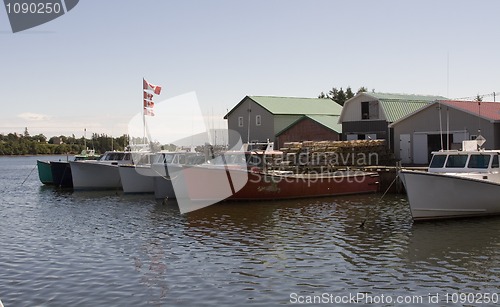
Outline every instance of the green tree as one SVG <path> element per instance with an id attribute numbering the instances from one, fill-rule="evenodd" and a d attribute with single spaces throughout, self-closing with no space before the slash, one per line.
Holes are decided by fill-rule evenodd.
<path id="1" fill-rule="evenodd" d="M 326 94 L 323 92 L 321 92 L 318 96 L 318 98 L 323 99 L 330 99 L 330 97 Z"/>
<path id="2" fill-rule="evenodd" d="M 368 91 L 366 87 L 363 86 L 359 88 L 356 94 L 362 93 L 363 92 L 367 92 Z"/>
<path id="3" fill-rule="evenodd" d="M 341 86 L 340 90 L 334 87 L 329 91 L 330 98 L 338 104 L 343 106 L 346 100 L 346 94 Z"/>
<path id="4" fill-rule="evenodd" d="M 331 87 L 333 88 L 326 94 L 322 91 L 318 96 L 318 98 L 329 99 L 331 99 L 339 104 L 343 106 L 345 102 L 346 101 L 354 97 L 355 95 L 352 90 L 352 89 L 349 85 L 344 92 L 344 90 L 341 86 L 339 90 L 335 87 Z M 360 87 L 356 93 L 357 94 L 358 94 L 362 92 L 367 92 L 367 88 L 365 87 Z"/>
<path id="5" fill-rule="evenodd" d="M 352 91 L 351 87 L 350 86 L 346 88 L 346 99 L 348 100 L 355 96 L 355 95 Z"/>

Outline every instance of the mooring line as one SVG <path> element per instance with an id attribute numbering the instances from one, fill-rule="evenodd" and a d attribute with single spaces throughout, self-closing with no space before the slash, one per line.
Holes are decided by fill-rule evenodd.
<path id="1" fill-rule="evenodd" d="M 21 184 L 21 186 L 24 184 L 31 175 L 32 173 L 35 169 L 36 167 L 37 169 L 37 165 L 35 165 L 35 166 L 30 172 L 28 175 Z"/>

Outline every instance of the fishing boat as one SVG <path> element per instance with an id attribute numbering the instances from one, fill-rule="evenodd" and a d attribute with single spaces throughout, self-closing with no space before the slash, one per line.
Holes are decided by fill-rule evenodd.
<path id="1" fill-rule="evenodd" d="M 73 188 L 77 190 L 88 189 L 122 189 L 118 166 L 124 164 L 133 164 L 132 155 L 135 152 L 125 151 L 108 151 L 98 160 L 70 161 L 73 184 Z M 136 153 L 139 154 L 146 154 L 144 153 Z"/>
<path id="2" fill-rule="evenodd" d="M 375 172 L 352 171 L 348 170 L 329 173 L 313 173 L 299 174 L 288 172 L 265 172 L 234 169 L 225 169 L 205 167 L 200 166 L 187 169 L 184 176 L 190 200 L 221 200 L 220 198 L 231 200 L 271 200 L 320 197 L 378 192 L 379 175 Z M 219 184 L 227 181 L 227 186 Z M 223 198 L 229 191 L 231 194 Z"/>
<path id="3" fill-rule="evenodd" d="M 438 219 L 495 215 L 500 214 L 500 167 L 499 160 L 500 150 L 482 150 L 477 140 L 472 141 L 463 141 L 462 150 L 445 150 L 434 152 L 429 166 L 428 171 L 421 171 L 401 170 L 400 176 L 406 189 L 412 216 L 414 221 Z"/>
<path id="4" fill-rule="evenodd" d="M 50 185 L 54 184 L 50 163 L 51 162 L 47 161 L 37 160 L 37 165 L 39 178 L 42 183 L 46 185 Z"/>
<path id="5" fill-rule="evenodd" d="M 227 152 L 204 164 L 192 166 L 181 165 L 181 166 L 174 165 L 169 168 L 170 175 L 181 213 L 187 212 L 199 209 L 223 200 L 274 200 L 319 197 L 377 192 L 379 187 L 379 175 L 375 172 L 369 172 L 346 170 L 302 173 L 277 169 L 269 169 L 266 164 L 267 160 L 272 160 L 274 155 L 281 155 L 281 152 L 267 148 L 262 150 L 238 151 Z"/>
<path id="6" fill-rule="evenodd" d="M 152 170 L 150 165 L 141 165 L 126 164 L 118 166 L 118 169 L 121 183 L 124 193 L 153 193 L 154 189 L 154 179 Z"/>
<path id="7" fill-rule="evenodd" d="M 73 188 L 73 183 L 71 169 L 69 161 L 50 161 L 50 166 L 53 180 L 53 184 L 58 187 L 67 188 Z M 95 154 L 95 151 L 87 149 L 82 151 L 82 152 L 74 157 L 74 161 L 91 160 L 96 160 L 100 158 L 100 155 Z"/>
<path id="8" fill-rule="evenodd" d="M 152 169 L 152 165 L 162 158 L 162 152 L 157 152 L 159 153 L 144 155 L 142 160 L 135 164 L 122 164 L 118 166 L 119 175 L 124 193 L 154 193 L 154 178 L 159 175 L 153 167 Z"/>
<path id="9" fill-rule="evenodd" d="M 172 180 L 169 175 L 169 166 L 176 165 L 180 166 L 183 165 L 197 165 L 205 162 L 206 160 L 205 155 L 191 151 L 166 151 L 164 152 L 160 152 L 157 160 L 151 166 L 151 170 L 153 174 L 153 189 L 155 196 L 155 198 L 160 199 L 166 198 L 171 199 L 176 197 L 172 184 Z"/>

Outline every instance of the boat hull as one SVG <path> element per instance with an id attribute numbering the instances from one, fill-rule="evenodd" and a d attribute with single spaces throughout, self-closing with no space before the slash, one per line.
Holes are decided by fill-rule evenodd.
<path id="1" fill-rule="evenodd" d="M 40 180 L 43 184 L 50 185 L 54 184 L 50 163 L 51 162 L 45 161 L 37 160 L 37 165 L 39 178 Z"/>
<path id="2" fill-rule="evenodd" d="M 402 181 L 405 186 L 412 216 L 415 221 L 424 220 L 481 216 L 496 215 L 500 214 L 500 184 L 489 181 L 461 176 L 448 174 L 404 170 L 400 174 Z"/>
<path id="3" fill-rule="evenodd" d="M 77 190 L 106 189 L 120 189 L 122 188 L 120 176 L 117 164 L 112 164 L 89 161 L 70 161 L 73 183 L 73 188 Z"/>
<path id="4" fill-rule="evenodd" d="M 69 162 L 65 161 L 52 161 L 50 164 L 53 179 L 53 183 L 57 186 L 60 187 L 69 188 L 73 187 L 73 185 L 71 169 Z"/>
<path id="5" fill-rule="evenodd" d="M 122 165 L 118 167 L 118 169 L 121 182 L 124 193 L 154 193 L 154 173 L 151 168 L 152 167 L 146 166 Z"/>
<path id="6" fill-rule="evenodd" d="M 176 198 L 171 178 L 169 177 L 168 168 L 167 164 L 153 164 L 152 169 L 155 174 L 153 178 L 153 186 L 154 194 L 156 199 L 160 199 L 169 198 L 169 199 Z"/>
<path id="7" fill-rule="evenodd" d="M 379 187 L 378 182 L 379 177 L 377 173 L 355 172 L 337 172 L 333 174 L 291 174 L 281 175 L 266 173 L 251 172 L 244 170 L 202 167 L 187 168 L 183 173 L 183 178 L 189 199 L 194 201 L 199 200 L 203 201 L 210 200 L 216 201 L 225 200 L 272 200 L 302 198 L 319 197 L 377 192 Z M 180 185 L 174 181 L 174 186 Z"/>
<path id="8" fill-rule="evenodd" d="M 316 197 L 370 193 L 378 192 L 379 187 L 379 177 L 377 173 L 352 172 L 339 172 L 335 174 L 303 175 L 272 175 L 248 172 L 248 182 L 241 189 L 228 198 L 231 200 L 262 200 L 285 199 Z"/>

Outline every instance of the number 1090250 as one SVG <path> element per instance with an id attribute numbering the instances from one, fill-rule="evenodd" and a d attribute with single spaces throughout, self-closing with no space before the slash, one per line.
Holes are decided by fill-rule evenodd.
<path id="1" fill-rule="evenodd" d="M 53 13 L 57 14 L 62 11 L 61 4 L 56 2 L 57 3 L 10 3 L 6 4 L 7 12 L 9 14 L 53 14 Z"/>

